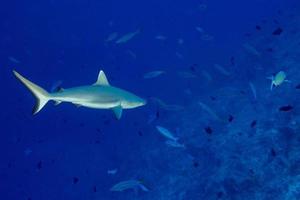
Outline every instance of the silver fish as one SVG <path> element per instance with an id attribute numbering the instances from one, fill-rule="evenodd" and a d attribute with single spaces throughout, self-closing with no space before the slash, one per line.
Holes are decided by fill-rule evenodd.
<path id="1" fill-rule="evenodd" d="M 149 190 L 145 185 L 143 185 L 141 181 L 137 180 L 128 180 L 126 181 L 122 181 L 114 185 L 110 190 L 110 191 L 119 192 L 120 192 L 131 189 L 135 189 L 139 188 L 146 192 L 150 191 Z"/>

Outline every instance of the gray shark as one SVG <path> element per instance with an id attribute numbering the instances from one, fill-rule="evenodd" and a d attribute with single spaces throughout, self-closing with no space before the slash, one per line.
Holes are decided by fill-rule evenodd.
<path id="1" fill-rule="evenodd" d="M 63 102 L 67 102 L 75 104 L 77 106 L 82 106 L 95 109 L 112 109 L 117 119 L 121 118 L 123 109 L 130 109 L 145 105 L 147 101 L 129 92 L 119 88 L 111 86 L 108 81 L 104 72 L 100 70 L 97 81 L 91 85 L 81 86 L 65 89 L 61 89 L 57 92 L 49 93 L 45 90 L 39 86 L 30 81 L 15 71 L 13 71 L 14 75 L 27 87 L 36 98 L 37 102 L 33 110 L 33 114 L 38 113 L 46 104 L 49 100 L 55 101 L 55 106 Z"/>

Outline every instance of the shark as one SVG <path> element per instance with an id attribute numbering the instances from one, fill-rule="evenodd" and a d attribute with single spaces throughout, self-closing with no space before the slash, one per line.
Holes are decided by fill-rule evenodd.
<path id="1" fill-rule="evenodd" d="M 111 109 L 114 113 L 117 119 L 121 118 L 123 109 L 131 109 L 136 108 L 142 106 L 146 104 L 146 100 L 130 92 L 120 88 L 111 86 L 104 72 L 101 69 L 96 82 L 90 85 L 86 85 L 74 87 L 66 89 L 61 88 L 61 89 L 55 92 L 50 93 L 41 87 L 27 79 L 17 72 L 18 71 L 13 70 L 13 73 L 16 77 L 19 80 L 23 83 L 36 98 L 36 104 L 31 114 L 36 114 L 46 105 L 48 101 L 54 101 L 56 105 L 65 102 L 71 103 L 79 107 L 81 106 L 94 109 Z"/>

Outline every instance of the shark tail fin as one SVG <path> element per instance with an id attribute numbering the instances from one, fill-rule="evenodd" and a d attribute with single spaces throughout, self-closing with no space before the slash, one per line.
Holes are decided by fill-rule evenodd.
<path id="1" fill-rule="evenodd" d="M 51 96 L 49 93 L 39 86 L 30 81 L 24 77 L 14 70 L 13 71 L 14 75 L 27 87 L 36 98 L 37 101 L 32 113 L 35 114 L 37 114 L 46 104 L 51 98 Z"/>

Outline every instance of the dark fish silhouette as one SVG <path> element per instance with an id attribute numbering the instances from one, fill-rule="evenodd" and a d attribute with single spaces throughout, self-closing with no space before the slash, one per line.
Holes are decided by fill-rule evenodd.
<path id="1" fill-rule="evenodd" d="M 205 132 L 210 135 L 214 132 L 213 131 L 211 127 L 208 126 L 204 128 Z"/>
<path id="2" fill-rule="evenodd" d="M 253 120 L 250 125 L 252 127 L 250 128 L 255 128 L 257 124 L 257 120 Z"/>
<path id="3" fill-rule="evenodd" d="M 42 167 L 42 161 L 39 161 L 37 164 L 37 168 L 39 171 Z"/>
<path id="4" fill-rule="evenodd" d="M 279 108 L 280 111 L 287 112 L 292 110 L 293 108 L 293 106 L 289 105 L 285 105 L 287 106 L 283 106 Z"/>
<path id="5" fill-rule="evenodd" d="M 231 115 L 229 115 L 228 120 L 228 122 L 232 122 L 234 119 L 235 118 Z"/>
<path id="6" fill-rule="evenodd" d="M 272 35 L 281 35 L 283 31 L 283 29 L 279 27 L 273 31 Z"/>
<path id="7" fill-rule="evenodd" d="M 77 177 L 73 177 L 73 184 L 77 184 L 79 182 L 79 178 Z"/>

